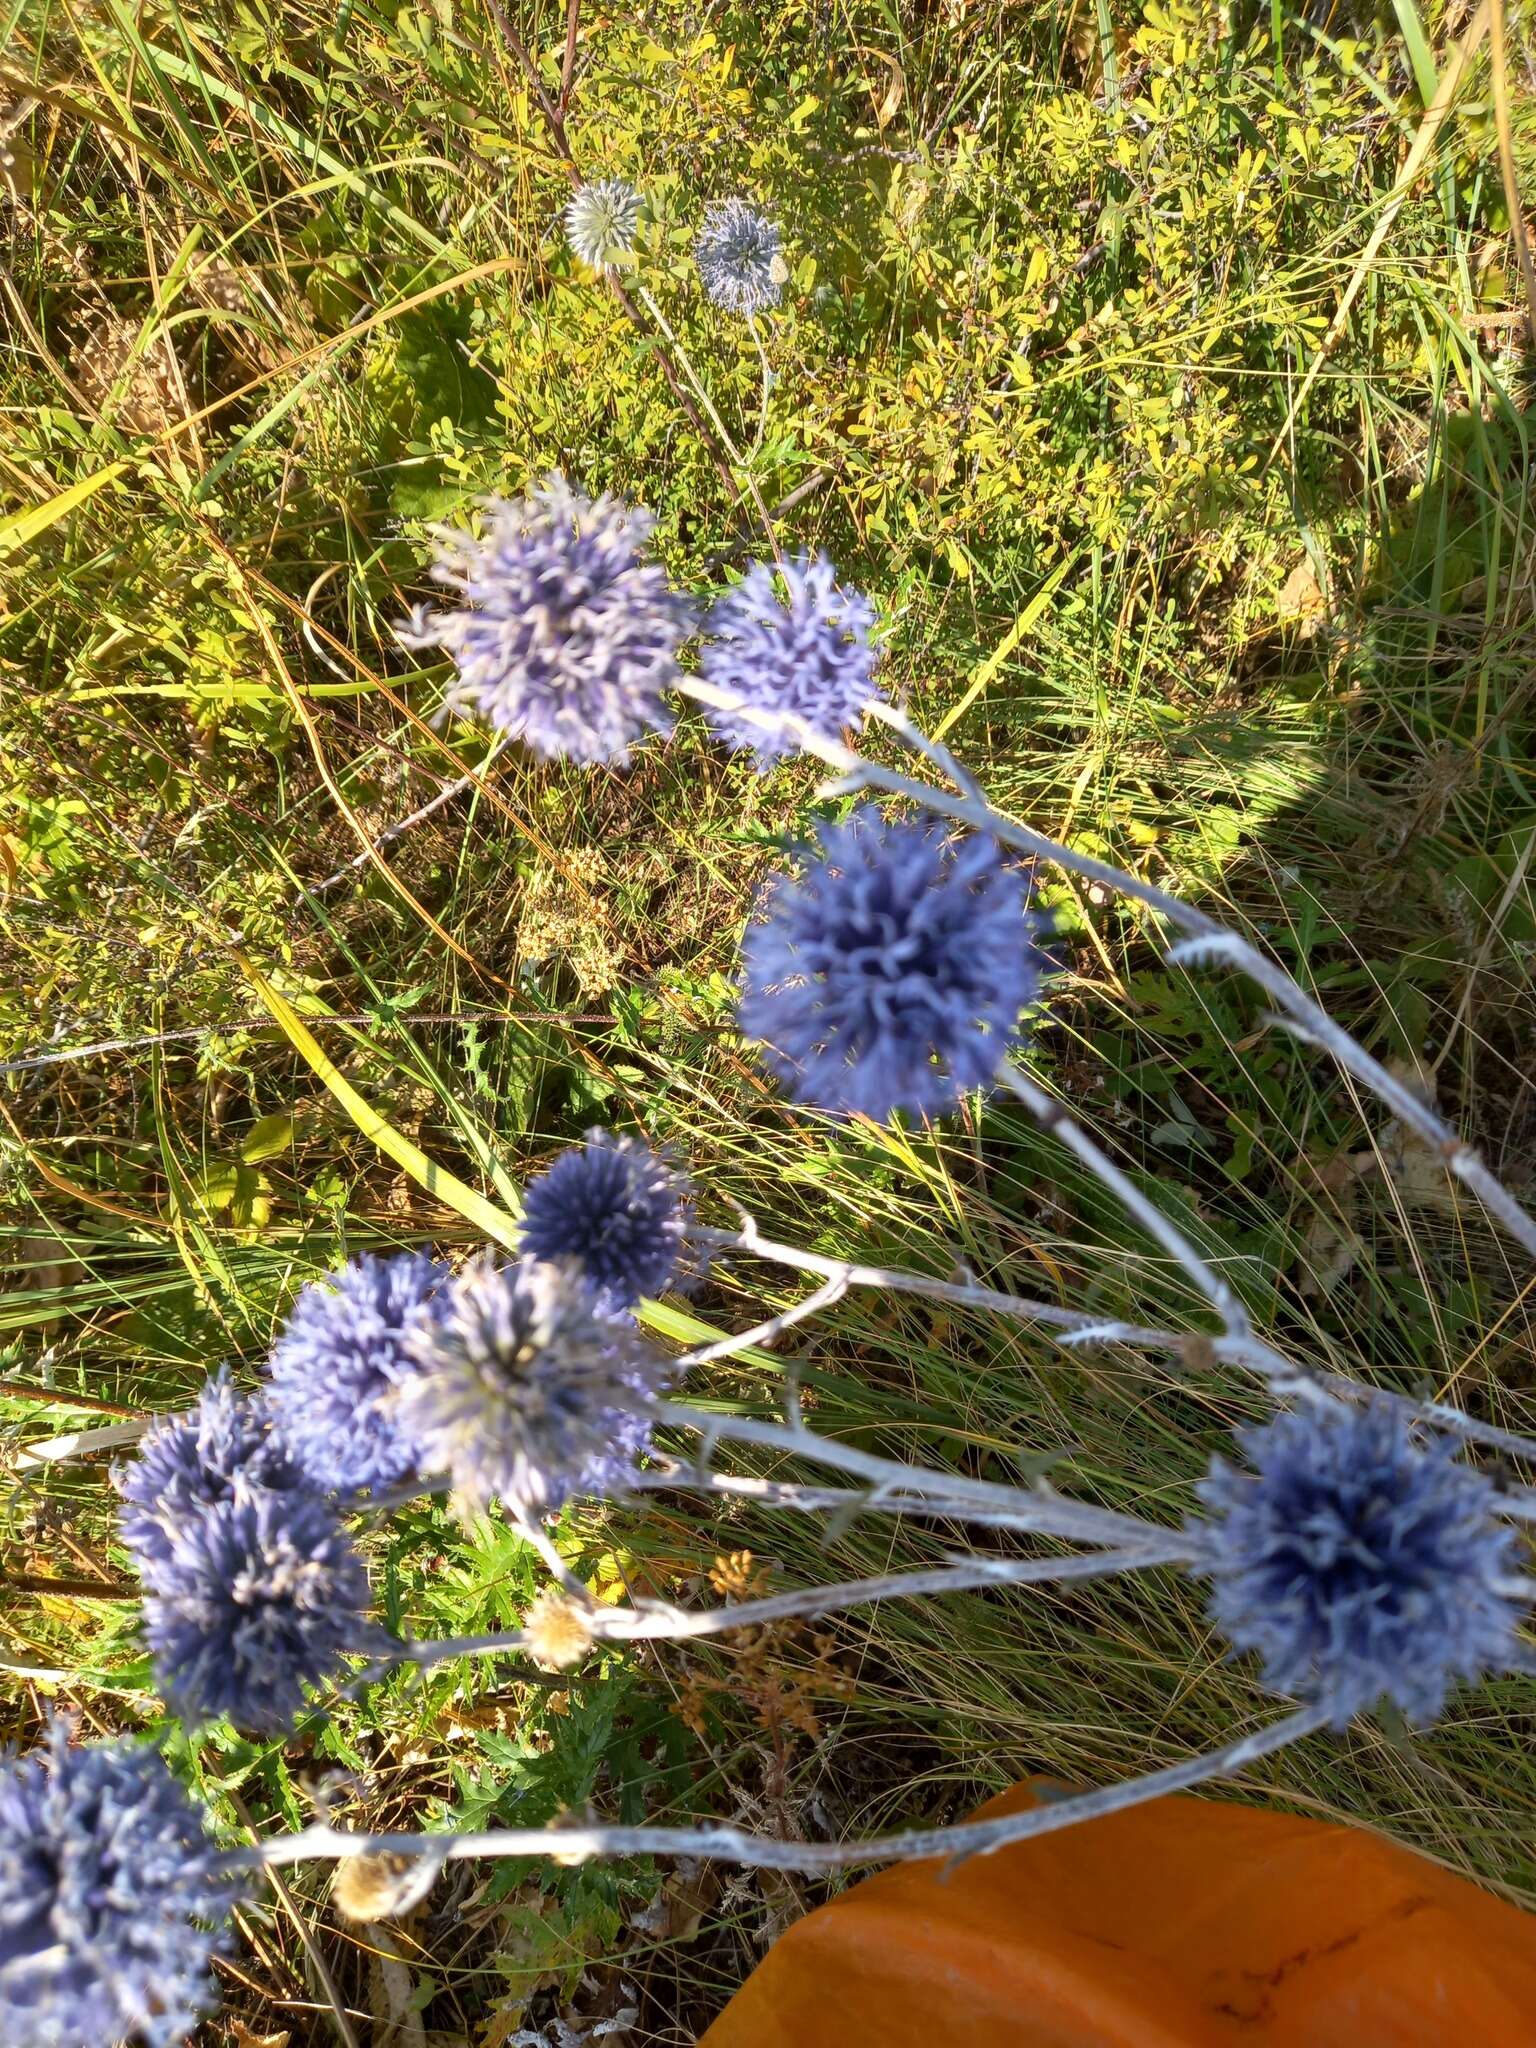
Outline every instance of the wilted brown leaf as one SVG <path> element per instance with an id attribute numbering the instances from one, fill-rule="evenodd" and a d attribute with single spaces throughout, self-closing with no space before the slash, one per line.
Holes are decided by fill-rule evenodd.
<path id="1" fill-rule="evenodd" d="M 228 2021 L 231 2048 L 289 2048 L 292 2034 L 286 2029 L 276 2033 L 258 2035 L 237 2016 L 231 2015 Z"/>

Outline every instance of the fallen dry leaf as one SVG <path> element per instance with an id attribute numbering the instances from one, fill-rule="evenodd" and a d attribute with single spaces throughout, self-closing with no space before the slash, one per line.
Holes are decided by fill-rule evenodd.
<path id="1" fill-rule="evenodd" d="M 1382 1174 L 1404 1207 L 1451 1216 L 1459 1213 L 1455 1182 L 1437 1149 L 1394 1117 L 1383 1126 L 1372 1148 L 1335 1155 L 1316 1169 L 1319 1182 L 1334 1201 L 1314 1215 L 1305 1229 L 1306 1263 L 1297 1283 L 1304 1296 L 1329 1295 L 1354 1267 L 1365 1245 L 1356 1225 L 1365 1181 Z M 1420 1061 L 1388 1061 L 1389 1071 L 1431 1106 L 1435 1106 L 1434 1072 Z"/>
<path id="2" fill-rule="evenodd" d="M 237 2016 L 230 2015 L 229 2022 L 231 2048 L 289 2048 L 292 2034 L 286 2029 L 276 2033 L 258 2035 Z"/>

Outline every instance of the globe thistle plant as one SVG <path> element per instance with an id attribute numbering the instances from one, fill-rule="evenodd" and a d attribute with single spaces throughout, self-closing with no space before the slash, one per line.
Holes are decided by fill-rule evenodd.
<path id="1" fill-rule="evenodd" d="M 584 1145 L 567 1149 L 546 1172 L 531 1180 L 526 1189 L 521 1242 L 524 1253 L 538 1261 L 574 1263 L 593 1292 L 596 1304 L 607 1313 L 631 1309 L 643 1296 L 661 1293 L 675 1275 L 690 1210 L 688 1181 L 642 1142 L 597 1128 L 587 1133 Z"/>
<path id="2" fill-rule="evenodd" d="M 406 1331 L 418 1320 L 429 1315 L 448 1268 L 421 1252 L 408 1252 L 389 1257 L 364 1256 L 302 1289 L 271 1355 L 269 1398 L 278 1429 L 314 1484 L 344 1494 L 371 1494 L 388 1488 L 413 1475 L 412 1453 L 395 1422 L 393 1397 L 403 1380 L 417 1368 L 405 1344 Z"/>
<path id="3" fill-rule="evenodd" d="M 233 1896 L 198 1813 L 156 1750 L 131 1741 L 72 1748 L 65 1723 L 54 1721 L 39 1752 L 0 1763 L 0 1997 L 7 2048 L 100 2048 L 134 2034 L 157 2048 L 182 2042 L 214 2000 L 209 1970 Z"/>
<path id="4" fill-rule="evenodd" d="M 749 317 L 777 306 L 789 273 L 782 254 L 782 237 L 779 227 L 741 198 L 734 198 L 709 206 L 694 245 L 696 262 L 705 293 L 715 305 L 729 312 Z"/>
<path id="5" fill-rule="evenodd" d="M 871 642 L 874 608 L 856 591 L 837 586 L 835 568 L 824 552 L 813 559 L 802 554 L 777 566 L 757 564 L 712 608 L 699 668 L 707 683 L 739 694 L 753 711 L 792 714 L 809 722 L 818 734 L 832 740 L 861 720 L 873 693 L 872 676 L 879 652 Z M 799 751 L 799 741 L 788 731 L 776 733 L 734 711 L 710 708 L 708 721 L 728 746 L 754 749 L 761 767 Z"/>
<path id="6" fill-rule="evenodd" d="M 743 987 L 738 1019 L 746 1035 L 764 1043 L 769 1062 L 798 1101 L 881 1120 L 897 1111 L 930 1116 L 951 1107 L 965 1091 L 986 1084 L 1019 1036 L 1021 1011 L 1036 998 L 1047 962 L 1037 943 L 1040 925 L 1026 909 L 1023 880 L 985 837 L 949 841 L 942 829 L 887 823 L 870 805 L 822 833 L 823 854 L 797 878 L 779 876 L 764 894 L 762 919 L 749 926 L 742 943 Z"/>
<path id="7" fill-rule="evenodd" d="M 1210 1617 L 1235 1650 L 1259 1655 L 1268 1687 L 1325 1705 L 1336 1728 L 1385 1699 L 1417 1723 L 1436 1720 L 1454 1683 L 1507 1668 L 1516 1653 L 1518 1539 L 1498 1515 L 1497 1489 L 1486 1476 L 1458 1461 L 1456 1442 L 1441 1437 L 1422 1443 L 1397 1409 L 1381 1403 L 1287 1413 L 1239 1438 L 1254 1470 L 1245 1472 L 1218 1458 L 1198 1491 L 1211 1519 L 1200 1527 L 1216 1558 L 1199 1568 L 1211 1578 Z"/>
<path id="8" fill-rule="evenodd" d="M 606 270 L 632 251 L 640 225 L 643 203 L 636 188 L 623 178 L 611 177 L 584 183 L 568 203 L 563 213 L 567 238 L 574 253 L 592 269 Z"/>
<path id="9" fill-rule="evenodd" d="M 439 612 L 419 607 L 399 636 L 408 647 L 443 647 L 453 656 L 458 676 L 446 699 L 448 708 L 472 714 L 526 744 L 542 758 L 623 765 L 642 736 L 671 729 L 663 695 L 677 677 L 677 652 L 695 624 L 691 603 L 669 587 L 664 568 L 641 557 L 654 525 L 650 514 L 605 495 L 593 501 L 572 489 L 562 476 L 554 476 L 523 500 L 487 500 L 482 535 L 440 527 L 434 576 L 461 596 L 462 604 Z"/>
<path id="10" fill-rule="evenodd" d="M 364 1567 L 329 1503 L 316 1492 L 304 1491 L 232 1499 L 192 1514 L 173 1530 L 169 1557 L 146 1577 L 145 1632 L 161 1687 L 175 1710 L 193 1725 L 224 1714 L 244 1729 L 274 1733 L 289 1727 L 303 1708 L 305 1689 L 334 1676 L 346 1654 L 372 1648 L 376 1637 L 365 1616 L 370 1596 Z"/>
<path id="11" fill-rule="evenodd" d="M 264 1491 L 287 1492 L 303 1484 L 302 1474 L 274 1428 L 272 1414 L 264 1400 L 239 1393 L 222 1373 L 206 1383 L 190 1411 L 152 1423 L 141 1440 L 137 1457 L 113 1471 L 114 1483 L 123 1503 L 119 1511 L 119 1531 L 143 1571 L 169 1558 L 174 1530 L 199 1510 Z"/>
<path id="12" fill-rule="evenodd" d="M 622 1492 L 649 1440 L 658 1393 L 668 1377 L 668 1363 L 631 1324 L 603 1318 L 576 1269 L 529 1259 L 503 1267 L 483 1257 L 464 1269 L 446 1293 L 443 1316 L 410 1336 L 422 1369 L 399 1393 L 401 1425 L 416 1442 L 421 1468 L 448 1477 L 458 1502 L 473 1513 L 499 1497 L 517 1516 L 557 1509 L 570 1494 L 614 1495 Z"/>

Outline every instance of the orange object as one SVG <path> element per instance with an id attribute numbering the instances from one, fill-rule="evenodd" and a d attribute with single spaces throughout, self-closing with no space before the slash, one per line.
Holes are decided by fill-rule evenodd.
<path id="1" fill-rule="evenodd" d="M 701 2040 L 698 2048 L 1229 2048 L 1536 2048 L 1536 1919 L 1369 1832 L 1280 1814 L 1182 1797 L 1160 1800 L 975 1859 L 945 1874 L 938 1859 L 897 1867 L 872 1877 L 791 1927 Z M 1025 1784 L 982 1807 L 985 1817 L 1033 1805 L 1035 1792 Z"/>

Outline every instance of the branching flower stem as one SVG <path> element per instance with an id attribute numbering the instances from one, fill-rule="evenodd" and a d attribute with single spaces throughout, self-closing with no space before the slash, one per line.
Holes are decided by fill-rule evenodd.
<path id="1" fill-rule="evenodd" d="M 684 1611 L 654 1601 L 638 1608 L 595 1608 L 588 1618 L 594 1639 L 608 1642 L 687 1641 L 793 1619 L 811 1619 L 884 1600 L 924 1596 L 995 1586 L 1026 1586 L 1088 1580 L 1164 1565 L 1186 1565 L 1202 1557 L 1199 1543 L 1145 1527 L 1141 1545 L 1066 1558 L 1026 1559 L 969 1557 L 941 1565 L 792 1591 L 701 1611 Z M 528 1653 L 529 1637 L 520 1631 L 407 1643 L 402 1649 L 403 1659 L 420 1668 L 458 1657 L 487 1657 Z"/>
<path id="2" fill-rule="evenodd" d="M 804 751 L 836 770 L 840 779 L 827 794 L 870 788 L 906 798 L 933 812 L 992 836 L 1000 842 L 1093 880 L 1147 906 L 1185 935 L 1169 949 L 1169 961 L 1186 966 L 1224 964 L 1243 972 L 1270 996 L 1292 1034 L 1330 1053 L 1356 1079 L 1378 1096 L 1406 1128 L 1413 1130 L 1474 1193 L 1509 1235 L 1536 1256 L 1536 1220 L 1517 1202 L 1448 1122 L 1345 1032 L 1287 972 L 1248 941 L 1193 906 L 1126 872 L 1004 817 L 977 794 L 954 795 L 868 759 L 819 733 L 806 720 L 761 710 L 733 693 L 689 675 L 677 685 L 682 694 L 713 708 L 726 709 L 770 731 L 791 730 Z M 899 729 L 908 745 L 943 772 L 952 773 L 952 756 L 908 726 Z"/>
<path id="3" fill-rule="evenodd" d="M 986 1854 L 1236 1773 L 1323 1728 L 1328 1720 L 1325 1708 L 1309 1706 L 1216 1749 L 1134 1779 L 1001 1816 L 838 1843 L 805 1843 L 759 1836 L 738 1828 L 706 1825 L 694 1828 L 604 1825 L 491 1830 L 464 1834 L 350 1834 L 323 1824 L 274 1839 L 233 1859 L 238 1866 L 270 1866 L 378 1855 L 425 1856 L 439 1861 L 547 1855 L 571 1862 L 597 1856 L 688 1856 L 749 1866 L 821 1874 L 875 1864 L 945 1857 L 952 1862 Z"/>
<path id="4" fill-rule="evenodd" d="M 634 1489 L 640 1492 L 696 1491 L 752 1501 L 758 1505 L 809 1514 L 829 1513 L 849 1517 L 872 1514 L 961 1523 L 970 1526 L 1033 1533 L 1036 1525 L 1032 1515 L 948 1501 L 937 1493 L 898 1497 L 882 1486 L 850 1487 L 816 1486 L 752 1475 L 704 1471 L 669 1460 L 663 1469 L 650 1469 L 635 1476 Z"/>
<path id="5" fill-rule="evenodd" d="M 688 1233 L 694 1242 L 718 1252 L 739 1252 L 852 1287 L 868 1287 L 889 1292 L 908 1293 L 952 1305 L 970 1307 L 1045 1325 L 1063 1332 L 1067 1341 L 1115 1341 L 1146 1347 L 1180 1348 L 1184 1340 L 1175 1333 L 1110 1321 L 1086 1312 L 988 1287 L 970 1280 L 948 1280 L 904 1269 L 872 1265 L 808 1251 L 763 1236 L 749 1215 L 738 1232 L 699 1227 Z"/>
<path id="6" fill-rule="evenodd" d="M 1123 1548 L 1164 1540 L 1166 1533 L 1114 1511 L 1066 1500 L 1042 1483 L 1016 1487 L 969 1479 L 957 1473 L 933 1471 L 879 1456 L 815 1433 L 798 1420 L 779 1422 L 716 1412 L 673 1401 L 659 1404 L 658 1421 L 698 1432 L 704 1458 L 720 1440 L 791 1453 L 866 1481 L 875 1489 L 871 1505 L 905 1505 L 926 1501 L 961 1519 L 971 1509 L 981 1509 L 992 1526 Z"/>
<path id="7" fill-rule="evenodd" d="M 1426 1424 L 1508 1456 L 1536 1462 L 1536 1439 L 1467 1416 L 1447 1403 L 1414 1398 L 1354 1380 L 1341 1373 L 1299 1366 L 1250 1333 L 1233 1335 L 1159 1329 L 1093 1315 L 968 1281 L 947 1280 L 907 1269 L 882 1267 L 805 1250 L 763 1237 L 752 1218 L 745 1214 L 738 1233 L 697 1227 L 694 1240 L 719 1251 L 739 1251 L 767 1262 L 884 1293 L 904 1293 L 1045 1326 L 1055 1342 L 1069 1350 L 1112 1343 L 1137 1350 L 1165 1352 L 1191 1363 L 1203 1356 L 1256 1374 L 1275 1392 L 1286 1392 L 1295 1381 L 1314 1399 L 1319 1389 L 1345 1400 L 1385 1399 Z M 1506 1512 L 1518 1519 L 1536 1521 L 1536 1491 L 1514 1488 L 1502 1495 Z M 784 1314 L 799 1323 L 820 1306 L 819 1289 Z M 766 1323 L 730 1341 L 733 1351 L 763 1340 Z"/>
<path id="8" fill-rule="evenodd" d="M 773 375 L 760 329 L 755 314 L 748 313 L 746 319 L 759 359 L 761 371 L 761 390 L 758 422 L 755 437 L 747 458 L 749 462 L 755 459 L 762 447 L 766 436 L 770 398 L 773 382 Z"/>
<path id="9" fill-rule="evenodd" d="M 1008 1061 L 999 1070 L 998 1081 L 1018 1097 L 1042 1128 L 1064 1145 L 1115 1196 L 1125 1210 L 1167 1252 L 1208 1299 L 1225 1326 L 1228 1349 L 1268 1380 L 1275 1393 L 1311 1401 L 1333 1399 L 1321 1382 L 1262 1341 L 1253 1330 L 1246 1307 L 1183 1232 L 1127 1176 L 1067 1112 L 1018 1066 Z"/>

